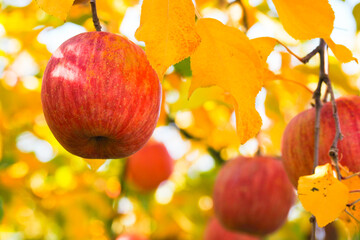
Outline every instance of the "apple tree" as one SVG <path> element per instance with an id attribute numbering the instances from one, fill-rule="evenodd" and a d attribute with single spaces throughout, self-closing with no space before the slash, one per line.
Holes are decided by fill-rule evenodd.
<path id="1" fill-rule="evenodd" d="M 172 239 L 238 240 L 243 239 L 358 239 L 360 230 L 360 69 L 357 63 L 359 57 L 360 3 L 355 0 L 132 0 L 0 0 L 0 239 L 115 239 L 119 240 Z"/>

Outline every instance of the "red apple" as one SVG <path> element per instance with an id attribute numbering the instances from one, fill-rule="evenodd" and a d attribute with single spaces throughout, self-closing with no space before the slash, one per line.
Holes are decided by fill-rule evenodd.
<path id="1" fill-rule="evenodd" d="M 74 154 L 86 158 L 119 158 L 128 156 L 139 150 L 149 139 L 156 125 L 159 114 L 161 99 L 161 87 L 158 77 L 150 65 L 143 50 L 138 46 L 125 38 L 111 33 L 103 32 L 86 32 L 78 35 L 64 42 L 53 54 L 44 72 L 41 96 L 45 118 L 52 132 L 56 138 L 65 149 Z"/>
<path id="2" fill-rule="evenodd" d="M 314 138 L 315 108 L 304 111 L 299 114 L 290 121 L 284 132 L 282 140 L 282 153 L 283 163 L 290 179 L 294 186 L 297 186 L 298 180 L 300 176 L 312 174 L 314 151 Z M 339 153 L 338 151 L 339 162 L 343 165 L 348 167 L 351 171 L 356 172 L 360 171 L 360 96 L 349 96 L 340 98 L 336 101 L 341 129 L 344 139 L 338 142 Z M 328 153 L 333 141 L 335 133 L 335 125 L 332 110 L 332 104 L 329 102 L 322 106 L 320 117 L 319 159 L 319 164 L 321 165 L 332 162 Z"/>
<path id="3" fill-rule="evenodd" d="M 204 236 L 204 240 L 259 240 L 260 238 L 246 234 L 244 234 L 237 232 L 233 232 L 226 229 L 220 224 L 216 218 L 212 218 L 214 219 L 211 219 L 206 228 Z"/>
<path id="4" fill-rule="evenodd" d="M 146 240 L 148 239 L 144 237 L 136 234 L 123 234 L 119 236 L 115 239 L 118 240 Z"/>
<path id="5" fill-rule="evenodd" d="M 261 156 L 251 158 L 243 157 L 237 157 L 226 164 L 220 171 L 215 182 L 213 198 L 214 204 L 214 209 L 217 217 L 224 227 L 230 230 L 244 232 L 256 235 L 265 235 L 274 232 L 286 221 L 289 210 L 293 203 L 295 195 L 293 187 L 288 179 L 286 173 L 280 160 L 277 160 L 271 157 Z"/>
<path id="6" fill-rule="evenodd" d="M 149 141 L 143 148 L 133 155 L 129 157 L 128 162 L 127 169 L 128 179 L 138 188 L 143 191 L 150 191 L 156 189 L 160 183 L 169 178 L 173 170 L 174 162 L 172 158 L 169 154 L 164 144 L 157 142 L 153 141 Z"/>

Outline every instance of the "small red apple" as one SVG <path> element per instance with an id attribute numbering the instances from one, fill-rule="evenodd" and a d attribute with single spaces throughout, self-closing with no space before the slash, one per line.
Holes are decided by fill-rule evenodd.
<path id="1" fill-rule="evenodd" d="M 293 187 L 288 179 L 287 175 L 280 160 L 277 160 L 271 157 L 261 156 L 251 158 L 243 157 L 238 157 L 228 162 L 220 171 L 215 182 L 213 198 L 216 216 L 223 226 L 230 230 L 243 232 L 258 235 L 265 235 L 275 231 L 286 221 L 289 210 L 293 203 L 295 195 Z"/>
<path id="2" fill-rule="evenodd" d="M 169 154 L 164 144 L 150 140 L 143 148 L 133 155 L 129 157 L 128 161 L 127 170 L 127 176 L 130 181 L 138 188 L 143 191 L 150 191 L 156 189 L 160 183 L 169 178 L 173 170 L 174 162 L 172 158 Z"/>
<path id="3" fill-rule="evenodd" d="M 299 176 L 308 175 L 312 174 L 314 154 L 314 138 L 315 108 L 304 111 L 299 114 L 290 121 L 284 132 L 282 140 L 282 157 L 284 166 L 293 185 L 297 187 Z M 360 96 L 349 96 L 340 98 L 336 100 L 341 130 L 344 137 L 338 143 L 338 150 L 339 162 L 343 165 L 348 167 L 351 171 L 356 172 L 360 171 Z M 322 165 L 327 163 L 331 163 L 331 159 L 328 154 L 334 138 L 335 132 L 335 125 L 332 110 L 332 104 L 329 102 L 322 106 L 320 114 L 319 155 L 319 164 Z"/>
<path id="4" fill-rule="evenodd" d="M 161 87 L 158 77 L 150 65 L 143 50 L 138 46 L 125 38 L 112 33 L 102 32 L 86 32 L 78 35 L 64 42 L 53 54 L 44 72 L 41 96 L 44 114 L 47 122 L 55 137 L 65 149 L 74 154 L 86 158 L 119 158 L 128 156 L 139 150 L 149 139 L 156 125 L 159 114 L 161 99 Z"/>
<path id="5" fill-rule="evenodd" d="M 146 240 L 148 239 L 144 237 L 136 234 L 123 234 L 119 236 L 115 239 L 118 240 Z"/>
<path id="6" fill-rule="evenodd" d="M 226 229 L 220 224 L 216 218 L 212 218 L 214 219 L 211 219 L 206 228 L 204 236 L 204 240 L 259 240 L 260 238 L 246 234 L 244 234 L 237 232 L 233 232 Z"/>

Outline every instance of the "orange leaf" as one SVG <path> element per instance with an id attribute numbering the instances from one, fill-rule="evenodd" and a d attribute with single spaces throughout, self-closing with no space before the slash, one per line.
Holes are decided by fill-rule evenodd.
<path id="1" fill-rule="evenodd" d="M 67 15 L 71 8 L 73 4 L 74 0 L 60 0 L 62 1 L 56 0 L 36 0 L 37 3 L 39 7 L 49 14 L 64 20 L 66 19 Z"/>
<path id="2" fill-rule="evenodd" d="M 216 85 L 231 93 L 235 100 L 235 106 L 237 130 L 241 143 L 245 143 L 250 138 L 254 136 L 260 130 L 261 124 L 261 119 L 255 108 L 255 98 L 263 85 L 262 78 L 263 70 L 261 61 L 250 41 L 245 34 L 238 29 L 226 26 L 214 19 L 208 19 L 204 18 L 197 22 L 196 29 L 201 38 L 200 44 L 191 58 L 191 68 L 193 72 L 193 78 L 189 92 L 192 93 L 196 88 Z"/>
<path id="3" fill-rule="evenodd" d="M 349 191 L 346 185 L 334 177 L 331 165 L 327 163 L 326 165 L 318 166 L 315 171 L 316 174 L 300 177 L 298 187 L 298 191 L 299 199 L 306 210 L 310 212 L 316 217 L 319 227 L 323 227 L 337 218 L 343 211 L 348 203 Z"/>
<path id="4" fill-rule="evenodd" d="M 272 0 L 275 6 L 278 13 L 280 19 L 286 31 L 295 39 L 304 40 L 316 38 L 322 38 L 329 37 L 333 29 L 333 24 L 335 17 L 334 13 L 328 1 L 329 0 Z"/>
<path id="5" fill-rule="evenodd" d="M 198 45 L 200 40 L 195 31 L 195 11 L 194 6 L 191 0 L 144 0 L 142 5 L 140 26 L 137 30 L 135 36 L 140 41 L 144 41 L 146 45 L 146 52 L 150 63 L 157 73 L 161 80 L 168 67 L 184 59 L 192 54 Z"/>
<path id="6" fill-rule="evenodd" d="M 84 159 L 89 165 L 91 169 L 91 170 L 96 171 L 105 163 L 106 159 L 85 159 L 84 157 Z"/>
<path id="7" fill-rule="evenodd" d="M 357 62 L 359 61 L 354 57 L 353 56 L 352 52 L 346 47 L 342 45 L 334 43 L 331 38 L 326 38 L 325 40 L 328 45 L 331 49 L 336 57 L 339 61 L 345 63 L 354 60 Z"/>
<path id="8" fill-rule="evenodd" d="M 250 40 L 252 44 L 257 51 L 260 58 L 262 62 L 266 65 L 266 61 L 271 52 L 273 51 L 275 46 L 277 42 L 277 40 L 273 38 L 269 37 L 261 37 L 253 39 Z"/>

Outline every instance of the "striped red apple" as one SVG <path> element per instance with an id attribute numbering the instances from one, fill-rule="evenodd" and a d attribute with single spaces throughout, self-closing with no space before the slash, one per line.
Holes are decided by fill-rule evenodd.
<path id="1" fill-rule="evenodd" d="M 161 99 L 161 87 L 158 77 L 150 65 L 143 50 L 138 46 L 125 38 L 115 34 L 104 32 L 86 32 L 78 35 L 64 42 L 53 54 L 46 68 L 43 79 L 41 96 L 44 114 L 48 125 L 55 137 L 63 147 L 71 153 L 86 158 L 119 158 L 128 156 L 139 150 L 149 139 L 156 125 L 159 114 Z"/>
<path id="2" fill-rule="evenodd" d="M 314 137 L 315 109 L 309 109 L 299 114 L 290 121 L 285 130 L 282 139 L 282 157 L 284 166 L 293 185 L 297 186 L 299 177 L 312 174 L 314 154 Z M 351 171 L 356 172 L 360 171 L 360 96 L 348 96 L 337 99 L 336 101 L 343 140 L 338 141 L 339 157 L 339 162 L 343 165 L 348 167 Z M 322 165 L 327 163 L 331 163 L 331 159 L 328 154 L 334 138 L 335 132 L 335 124 L 333 116 L 332 106 L 329 101 L 322 106 L 320 114 L 319 160 L 319 164 Z"/>

